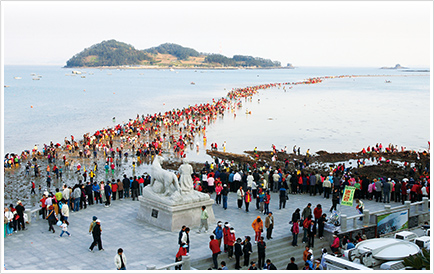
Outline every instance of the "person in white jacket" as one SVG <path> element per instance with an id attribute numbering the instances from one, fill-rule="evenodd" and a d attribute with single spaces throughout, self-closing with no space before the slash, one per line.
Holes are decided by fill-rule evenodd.
<path id="1" fill-rule="evenodd" d="M 114 261 L 115 265 L 117 270 L 126 270 L 126 266 L 127 260 L 122 248 L 119 248 L 116 255 L 115 254 Z"/>
<path id="2" fill-rule="evenodd" d="M 61 208 L 61 212 L 63 217 L 66 222 L 67 225 L 69 225 L 68 219 L 69 217 L 69 208 L 67 204 L 65 203 L 63 203 Z M 64 201 L 63 198 L 62 200 Z"/>
<path id="3" fill-rule="evenodd" d="M 13 224 L 12 226 L 14 216 L 12 212 L 8 210 L 10 209 L 6 207 L 5 207 L 4 211 L 4 215 L 7 219 L 8 223 L 6 225 L 5 229 L 7 236 L 11 236 L 13 231 Z"/>

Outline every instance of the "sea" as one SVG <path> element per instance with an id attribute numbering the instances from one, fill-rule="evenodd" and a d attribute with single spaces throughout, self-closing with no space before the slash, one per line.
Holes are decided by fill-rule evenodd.
<path id="1" fill-rule="evenodd" d="M 295 145 L 304 154 L 308 148 L 312 154 L 321 150 L 331 152 L 354 152 L 381 142 L 385 146 L 392 144 L 419 151 L 428 149 L 431 129 L 430 119 L 431 109 L 430 72 L 419 71 L 429 68 L 420 68 L 416 71 L 372 68 L 318 67 L 297 67 L 293 69 L 237 69 L 233 70 L 183 69 L 73 69 L 56 66 L 4 66 L 4 105 L 3 112 L 4 134 L 3 153 L 19 153 L 50 142 L 63 144 L 64 138 L 73 135 L 79 140 L 85 133 L 93 133 L 99 129 L 111 127 L 142 115 L 152 114 L 212 101 L 224 97 L 232 89 L 271 83 L 297 82 L 313 77 L 349 75 L 354 77 L 329 78 L 318 84 L 290 85 L 262 90 L 250 99 L 242 100 L 242 108 L 233 113 L 228 112 L 207 127 L 205 145 L 200 135 L 195 142 L 201 144 L 198 152 L 195 148 L 187 150 L 187 158 L 193 161 L 203 161 L 211 159 L 205 152 L 215 142 L 222 151 L 222 144 L 226 141 L 226 152 L 241 153 L 247 150 L 271 150 L 272 145 L 291 152 Z M 73 74 L 72 70 L 78 70 L 82 74 Z"/>

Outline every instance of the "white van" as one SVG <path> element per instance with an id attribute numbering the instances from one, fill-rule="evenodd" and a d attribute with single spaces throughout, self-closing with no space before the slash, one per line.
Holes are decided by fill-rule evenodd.
<path id="1" fill-rule="evenodd" d="M 403 231 L 396 233 L 394 236 L 395 239 L 398 239 L 407 241 L 412 242 L 418 237 L 415 233 L 407 231 Z"/>
<path id="2" fill-rule="evenodd" d="M 414 241 L 414 243 L 420 247 L 421 249 L 424 248 L 428 250 L 430 250 L 430 237 L 428 236 L 423 236 L 416 238 Z"/>
<path id="3" fill-rule="evenodd" d="M 327 270 L 374 270 L 371 268 L 369 268 L 361 264 L 349 261 L 332 255 L 326 254 L 324 256 L 325 261 L 327 265 Z"/>

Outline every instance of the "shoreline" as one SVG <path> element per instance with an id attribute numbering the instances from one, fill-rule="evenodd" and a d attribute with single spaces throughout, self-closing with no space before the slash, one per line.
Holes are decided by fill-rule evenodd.
<path id="1" fill-rule="evenodd" d="M 212 158 L 222 160 L 229 164 L 234 171 L 248 163 L 252 169 L 255 163 L 258 169 L 269 166 L 289 171 L 299 170 L 298 164 L 307 160 L 310 164 L 301 169 L 306 174 L 313 172 L 326 176 L 330 171 L 330 167 L 336 168 L 339 162 L 373 160 L 374 164 L 350 168 L 351 173 L 357 176 L 365 175 L 370 178 L 389 177 L 400 180 L 409 176 L 410 166 L 416 167 L 419 163 L 422 168 L 430 161 L 430 152 L 419 153 L 414 151 L 384 152 L 379 153 L 375 152 L 368 153 L 356 152 L 334 152 L 318 151 L 308 157 L 304 154 L 298 155 L 281 151 L 274 153 L 270 151 L 246 151 L 242 154 L 207 149 L 205 153 Z M 145 175 L 150 171 L 153 155 L 149 155 L 139 158 L 132 153 L 132 144 L 126 144 L 124 151 L 129 153 L 128 157 L 122 157 L 116 164 L 115 171 L 112 175 L 111 172 L 105 173 L 104 167 L 107 158 L 98 150 L 98 158 L 79 157 L 79 153 L 75 151 L 71 154 L 65 149 L 60 149 L 59 155 L 65 155 L 70 164 L 65 166 L 60 158 L 54 163 L 49 164 L 43 155 L 37 157 L 36 163 L 40 166 L 40 175 L 35 177 L 33 169 L 27 176 L 24 164 L 5 170 L 4 175 L 4 206 L 21 199 L 27 208 L 39 200 L 38 196 L 30 194 L 30 182 L 35 182 L 37 194 L 39 185 L 43 194 L 45 189 L 54 193 L 55 188 L 61 188 L 64 183 L 71 186 L 84 179 L 82 169 L 91 170 L 96 161 L 98 168 L 95 172 L 95 181 L 109 181 L 119 179 L 125 174 L 129 177 Z M 182 163 L 182 158 L 169 150 L 162 153 L 165 158 L 162 168 L 176 172 Z M 52 179 L 50 189 L 46 184 L 46 167 L 50 166 L 51 171 L 54 165 L 63 168 L 63 174 L 60 179 L 56 178 L 55 173 L 50 171 Z M 189 162 L 192 166 L 195 173 L 200 174 L 205 162 Z M 81 172 L 76 173 L 76 166 L 79 162 L 82 167 Z M 416 171 L 414 177 L 416 179 L 420 178 L 423 174 Z M 115 139 L 114 146 L 121 143 L 120 137 Z M 401 161 L 409 163 L 404 167 L 396 163 Z M 276 160 L 272 161 L 273 154 L 277 155 Z M 86 181 L 89 181 L 89 174 Z"/>
<path id="2" fill-rule="evenodd" d="M 131 66 L 125 65 L 127 66 L 101 66 L 89 67 L 85 66 L 81 67 L 67 67 L 65 66 L 60 68 L 73 69 L 86 69 L 90 68 L 101 69 L 178 69 L 195 70 L 199 69 L 214 70 L 250 70 L 271 69 L 295 69 L 295 67 L 293 68 L 279 67 L 234 67 L 214 66 L 194 67 L 190 67 L 184 66 L 186 67 L 179 66 L 181 67 L 175 66 L 155 66 L 151 65 L 147 66 L 143 65 L 144 66 Z"/>

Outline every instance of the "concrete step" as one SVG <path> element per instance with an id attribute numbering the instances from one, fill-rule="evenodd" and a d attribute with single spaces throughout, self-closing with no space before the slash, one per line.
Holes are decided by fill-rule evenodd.
<path id="1" fill-rule="evenodd" d="M 305 244 L 299 243 L 299 247 L 293 247 L 291 244 L 292 240 L 292 236 L 286 236 L 288 237 L 283 237 L 266 241 L 267 245 L 266 254 L 266 259 L 270 259 L 275 266 L 280 270 L 285 270 L 287 265 L 290 261 L 290 257 L 294 257 L 300 269 L 304 266 L 303 257 L 303 252 L 305 249 Z M 206 270 L 213 266 L 211 255 L 191 262 L 192 267 L 199 270 Z M 322 253 L 322 249 L 325 248 L 330 252 L 330 243 L 324 239 L 320 240 L 316 238 L 315 241 L 315 246 L 313 249 L 314 258 L 319 258 Z M 221 253 L 218 258 L 218 262 L 225 261 L 228 269 L 233 270 L 235 269 L 235 256 L 231 259 L 227 258 L 227 253 Z M 250 257 L 250 261 L 257 261 L 258 258 L 256 245 L 252 243 L 253 247 L 253 251 Z M 244 256 L 242 256 L 240 260 L 240 265 L 242 266 L 244 261 Z M 242 271 L 248 269 L 248 267 L 242 267 Z"/>

